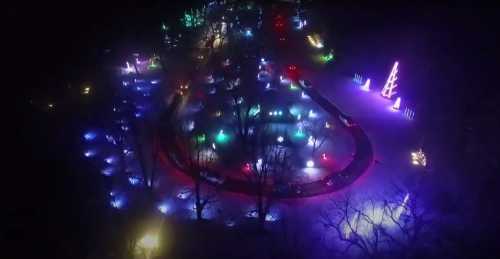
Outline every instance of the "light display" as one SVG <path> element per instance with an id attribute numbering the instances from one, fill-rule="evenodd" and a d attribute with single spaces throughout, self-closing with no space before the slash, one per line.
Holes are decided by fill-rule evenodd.
<path id="1" fill-rule="evenodd" d="M 104 159 L 107 164 L 113 164 L 115 162 L 115 158 L 113 157 L 109 157 L 105 159 Z"/>
<path id="2" fill-rule="evenodd" d="M 415 113 L 413 110 L 407 107 L 406 107 L 403 113 L 403 116 L 409 120 L 413 120 Z"/>
<path id="3" fill-rule="evenodd" d="M 154 70 L 159 68 L 160 67 L 159 58 L 160 57 L 154 56 L 153 57 L 149 59 L 148 64 L 148 70 Z"/>
<path id="4" fill-rule="evenodd" d="M 411 160 L 413 165 L 425 167 L 427 164 L 426 156 L 422 149 L 419 149 L 419 150 L 415 152 L 411 152 Z"/>
<path id="5" fill-rule="evenodd" d="M 139 184 L 140 180 L 137 176 L 130 176 L 128 179 L 128 180 L 131 185 L 135 185 Z"/>
<path id="6" fill-rule="evenodd" d="M 390 99 L 391 97 L 397 93 L 397 92 L 393 90 L 398 86 L 396 83 L 397 79 L 398 79 L 397 75 L 398 71 L 398 63 L 397 60 L 394 64 L 390 74 L 381 92 L 381 95 L 385 97 Z"/>
<path id="7" fill-rule="evenodd" d="M 306 166 L 309 168 L 315 167 L 314 166 L 315 164 L 313 160 L 309 160 L 306 162 Z"/>
<path id="8" fill-rule="evenodd" d="M 224 134 L 224 130 L 221 129 L 217 135 L 216 134 L 215 141 L 219 144 L 223 144 L 228 142 L 229 141 L 229 137 L 225 132 Z"/>
<path id="9" fill-rule="evenodd" d="M 310 45 L 316 48 L 323 48 L 324 46 L 322 40 L 318 34 L 314 34 L 312 35 L 308 35 L 307 38 Z"/>
<path id="10" fill-rule="evenodd" d="M 334 61 L 334 56 L 333 51 L 330 51 L 329 53 L 325 55 L 321 55 L 319 58 L 321 63 L 327 63 L 331 61 Z"/>
<path id="11" fill-rule="evenodd" d="M 355 73 L 353 78 L 353 82 L 354 82 L 358 84 L 362 84 L 363 80 L 363 77 L 360 75 L 356 73 Z"/>
<path id="12" fill-rule="evenodd" d="M 126 66 L 125 71 L 126 74 L 135 73 L 135 68 L 128 63 L 130 62 L 126 62 Z"/>
<path id="13" fill-rule="evenodd" d="M 369 78 L 368 78 L 365 83 L 361 86 L 361 90 L 366 91 L 366 92 L 370 91 L 370 84 L 371 82 Z"/>
<path id="14" fill-rule="evenodd" d="M 393 110 L 398 110 L 400 109 L 401 101 L 401 97 L 398 97 L 394 103 L 392 107 Z"/>
<path id="15" fill-rule="evenodd" d="M 305 137 L 305 134 L 302 127 L 299 127 L 297 131 L 295 131 L 294 136 L 295 138 L 299 138 L 300 139 Z"/>
<path id="16" fill-rule="evenodd" d="M 83 136 L 86 141 L 90 141 L 95 139 L 97 135 L 95 132 L 88 132 L 83 135 Z"/>
<path id="17" fill-rule="evenodd" d="M 308 115 L 309 118 L 313 119 L 318 117 L 318 114 L 312 110 L 309 110 Z"/>
<path id="18" fill-rule="evenodd" d="M 309 136 L 307 145 L 310 146 L 314 146 L 315 140 L 313 136 Z"/>
<path id="19" fill-rule="evenodd" d="M 277 142 L 280 143 L 284 142 L 284 137 L 282 136 L 278 136 L 277 138 Z"/>
<path id="20" fill-rule="evenodd" d="M 248 37 L 252 37 L 253 35 L 253 33 L 251 29 L 250 28 L 246 28 L 244 32 L 244 36 L 248 38 Z"/>
<path id="21" fill-rule="evenodd" d="M 200 144 L 204 143 L 206 140 L 206 135 L 204 134 L 199 134 L 201 135 L 197 135 L 196 138 L 197 143 Z"/>
<path id="22" fill-rule="evenodd" d="M 110 203 L 112 207 L 118 209 L 122 208 L 124 203 L 123 199 L 116 197 L 110 202 Z"/>
<path id="23" fill-rule="evenodd" d="M 157 209 L 163 214 L 167 214 L 168 210 L 168 206 L 165 204 L 162 204 L 158 205 Z"/>
<path id="24" fill-rule="evenodd" d="M 85 157 L 91 157 L 95 156 L 96 152 L 93 150 L 87 150 L 89 151 L 85 151 L 84 154 Z"/>
<path id="25" fill-rule="evenodd" d="M 107 167 L 109 168 L 106 168 L 102 170 L 101 171 L 102 174 L 106 176 L 111 176 L 113 174 L 114 170 L 112 167 Z"/>
<path id="26" fill-rule="evenodd" d="M 253 106 L 251 107 L 248 113 L 249 116 L 253 117 L 259 114 L 261 110 L 260 108 L 260 104 L 259 104 L 255 106 Z"/>
<path id="27" fill-rule="evenodd" d="M 90 93 L 91 87 L 87 86 L 83 88 L 82 93 L 84 95 L 89 95 Z"/>
<path id="28" fill-rule="evenodd" d="M 191 9 L 188 13 L 187 10 L 184 14 L 183 18 L 180 20 L 182 21 L 184 26 L 187 28 L 197 27 L 203 25 L 204 21 L 204 16 L 205 10 L 204 8 L 201 12 L 198 8 L 194 11 Z"/>
<path id="29" fill-rule="evenodd" d="M 243 172 L 248 173 L 250 173 L 252 170 L 251 164 L 247 162 L 247 163 L 244 164 L 242 168 Z"/>

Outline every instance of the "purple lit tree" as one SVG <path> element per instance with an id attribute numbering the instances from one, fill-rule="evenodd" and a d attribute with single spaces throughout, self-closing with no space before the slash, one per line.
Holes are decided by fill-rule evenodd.
<path id="1" fill-rule="evenodd" d="M 333 236 L 337 244 L 335 251 L 340 254 L 359 253 L 366 258 L 378 258 L 391 255 L 396 255 L 400 258 L 411 258 L 419 251 L 428 251 L 433 248 L 436 237 L 432 230 L 433 219 L 430 213 L 422 205 L 418 192 L 407 193 L 396 187 L 392 193 L 380 199 L 373 198 L 363 199 L 355 199 L 349 194 L 339 200 L 332 200 L 331 206 L 321 213 L 322 223 L 327 231 L 333 231 Z"/>

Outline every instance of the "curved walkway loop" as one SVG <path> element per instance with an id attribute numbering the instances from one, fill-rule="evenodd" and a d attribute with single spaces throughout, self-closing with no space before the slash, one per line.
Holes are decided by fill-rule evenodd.
<path id="1" fill-rule="evenodd" d="M 333 171 L 322 179 L 314 182 L 284 186 L 280 186 L 280 188 L 270 188 L 270 195 L 275 198 L 292 198 L 309 197 L 334 192 L 349 186 L 369 168 L 373 161 L 373 148 L 367 136 L 360 126 L 357 125 L 351 118 L 340 111 L 336 106 L 321 95 L 315 89 L 301 87 L 310 97 L 328 113 L 341 122 L 354 139 L 355 153 L 351 162 L 343 169 L 339 171 Z M 250 182 L 226 177 L 223 182 L 216 182 L 206 181 L 211 184 L 223 190 L 251 195 L 256 195 L 256 189 Z M 174 166 L 187 174 L 190 174 L 184 170 L 179 156 L 182 152 L 172 141 L 166 141 L 170 143 L 162 146 L 170 148 L 166 153 L 168 160 Z"/>

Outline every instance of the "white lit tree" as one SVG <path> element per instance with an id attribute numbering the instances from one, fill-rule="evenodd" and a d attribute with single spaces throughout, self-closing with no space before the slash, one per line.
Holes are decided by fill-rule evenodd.
<path id="1" fill-rule="evenodd" d="M 390 99 L 392 96 L 396 94 L 396 91 L 393 90 L 398 86 L 396 83 L 397 79 L 398 79 L 397 75 L 398 71 L 398 64 L 397 60 L 394 64 L 390 74 L 381 92 L 381 95 L 385 97 Z"/>

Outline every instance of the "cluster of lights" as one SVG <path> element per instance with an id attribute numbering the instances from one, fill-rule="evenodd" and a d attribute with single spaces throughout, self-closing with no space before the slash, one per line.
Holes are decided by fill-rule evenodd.
<path id="1" fill-rule="evenodd" d="M 335 57 L 332 49 L 328 54 L 324 55 L 320 55 L 319 60 L 320 58 L 320 62 L 325 63 L 325 64 L 331 62 L 332 60 L 333 62 Z"/>
<path id="2" fill-rule="evenodd" d="M 112 207 L 118 209 L 122 208 L 124 204 L 124 200 L 118 197 L 116 197 L 112 199 L 110 203 Z"/>
<path id="3" fill-rule="evenodd" d="M 318 34 L 314 34 L 312 35 L 308 35 L 307 38 L 311 46 L 315 47 L 316 48 L 323 48 L 324 46 L 322 40 Z"/>
<path id="4" fill-rule="evenodd" d="M 363 77 L 360 75 L 356 73 L 355 73 L 353 78 L 353 82 L 354 82 L 358 84 L 362 84 L 363 80 Z"/>
<path id="5" fill-rule="evenodd" d="M 272 111 L 269 111 L 268 114 L 270 116 L 282 116 L 283 114 L 284 113 L 280 110 L 276 110 Z"/>
<path id="6" fill-rule="evenodd" d="M 132 176 L 128 177 L 128 180 L 131 185 L 136 185 L 140 183 L 140 178 L 136 176 Z"/>
<path id="7" fill-rule="evenodd" d="M 89 95 L 90 93 L 91 87 L 87 86 L 83 88 L 82 93 L 84 95 Z"/>
<path id="8" fill-rule="evenodd" d="M 181 19 L 185 27 L 188 28 L 196 27 L 201 26 L 204 22 L 204 15 L 205 11 L 204 9 L 200 12 L 199 8 L 194 11 L 192 9 L 188 12 L 185 12 L 184 15 L 185 16 Z"/>
<path id="9" fill-rule="evenodd" d="M 126 68 L 123 70 L 125 70 L 125 74 L 135 73 L 136 71 L 134 67 L 130 65 L 130 64 L 127 60 L 126 64 Z"/>
<path id="10" fill-rule="evenodd" d="M 413 165 L 425 167 L 427 164 L 426 156 L 422 149 L 419 149 L 419 150 L 415 152 L 411 152 L 411 157 L 412 163 Z"/>
<path id="11" fill-rule="evenodd" d="M 415 115 L 415 111 L 407 107 L 406 107 L 403 113 L 403 116 L 409 120 L 413 120 L 413 119 Z"/>

